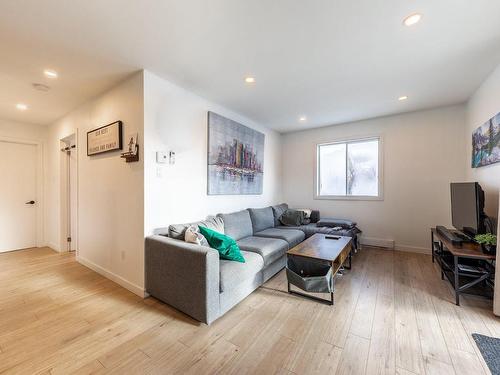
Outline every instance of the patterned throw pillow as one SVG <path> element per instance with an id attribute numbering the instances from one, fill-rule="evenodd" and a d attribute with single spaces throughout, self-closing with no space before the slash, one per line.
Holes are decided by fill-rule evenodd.
<path id="1" fill-rule="evenodd" d="M 186 229 L 185 233 L 185 237 L 184 238 L 185 242 L 192 243 L 203 246 L 209 246 L 209 244 L 207 240 L 199 231 L 197 226 L 190 226 Z"/>

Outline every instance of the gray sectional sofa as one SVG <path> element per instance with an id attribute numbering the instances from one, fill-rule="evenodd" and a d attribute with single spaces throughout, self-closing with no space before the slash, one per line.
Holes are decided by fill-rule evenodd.
<path id="1" fill-rule="evenodd" d="M 303 241 L 307 237 L 317 232 L 352 236 L 357 247 L 357 236 L 361 231 L 351 224 L 343 229 L 336 227 L 318 226 L 319 212 L 313 211 L 310 224 L 293 227 L 280 225 L 279 217 L 289 207 L 285 204 L 275 206 L 255 209 L 251 208 L 237 212 L 216 215 L 223 220 L 225 234 L 236 240 L 245 259 L 245 263 L 219 259 L 219 253 L 212 248 L 184 242 L 178 225 L 157 230 L 155 235 L 146 238 L 145 251 L 145 269 L 147 293 L 200 321 L 209 324 L 221 316 L 282 269 L 286 263 L 286 251 Z M 190 225 L 207 225 L 207 221 L 180 225 L 185 229 Z"/>

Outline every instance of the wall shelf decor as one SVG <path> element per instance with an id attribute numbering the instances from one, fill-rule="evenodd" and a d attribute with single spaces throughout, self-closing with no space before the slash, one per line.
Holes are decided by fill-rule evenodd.
<path id="1" fill-rule="evenodd" d="M 139 160 L 139 152 L 138 137 L 138 133 L 132 133 L 134 134 L 129 134 L 127 137 L 128 141 L 127 146 L 127 151 L 121 154 L 121 158 L 125 158 L 125 159 L 127 163 L 140 161 Z"/>

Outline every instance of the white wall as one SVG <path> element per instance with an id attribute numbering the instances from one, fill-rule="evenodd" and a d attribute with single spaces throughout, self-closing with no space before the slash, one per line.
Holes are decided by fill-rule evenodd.
<path id="1" fill-rule="evenodd" d="M 467 122 L 465 131 L 466 147 L 466 176 L 469 181 L 475 181 L 479 182 L 485 192 L 485 210 L 487 215 L 500 218 L 500 204 L 499 200 L 500 186 L 500 163 L 498 163 L 478 168 L 471 168 L 472 138 L 472 132 L 489 119 L 500 111 L 500 64 L 482 84 L 470 99 L 467 104 Z M 499 288 L 495 288 L 494 307 L 494 313 L 500 316 L 500 293 Z M 496 285 L 500 285 L 500 272 L 497 272 L 495 281 Z M 500 260 L 500 252 L 497 252 L 497 265 Z M 497 233 L 500 233 L 500 220 Z"/>
<path id="2" fill-rule="evenodd" d="M 250 207 L 259 207 L 279 203 L 281 199 L 281 167 L 280 134 L 253 122 L 170 83 L 149 72 L 145 72 L 145 180 L 145 230 L 148 235 L 154 228 L 167 226 L 173 223 L 186 222 L 202 219 L 209 214 L 215 214 L 221 212 L 229 212 Z M 207 111 L 212 111 L 260 131 L 265 134 L 264 184 L 262 195 L 242 196 L 207 196 Z M 155 151 L 172 151 L 176 153 L 176 165 L 156 164 Z"/>
<path id="3" fill-rule="evenodd" d="M 143 98 L 143 75 L 141 71 L 97 98 L 79 107 L 49 127 L 47 154 L 48 158 L 48 167 L 46 183 L 47 198 L 46 223 L 46 236 L 48 244 L 59 251 L 62 237 L 60 214 L 61 208 L 60 192 L 61 160 L 64 155 L 60 150 L 60 140 L 76 132 L 78 147 L 78 230 L 77 259 L 82 263 L 98 271 L 136 293 L 142 296 L 144 284 L 144 220 L 143 216 L 144 172 L 143 154 L 140 155 L 140 162 L 126 164 L 119 151 L 88 157 L 86 153 L 86 135 L 87 131 L 118 120 L 123 121 L 124 139 L 129 132 L 139 132 L 139 143 L 142 144 L 144 115 Z"/>
<path id="4" fill-rule="evenodd" d="M 466 154 L 466 176 L 469 181 L 478 181 L 485 191 L 485 208 L 486 214 L 495 217 L 497 216 L 498 200 L 498 194 L 500 187 L 500 163 L 498 163 L 478 168 L 471 168 L 472 138 L 472 132 L 488 120 L 493 116 L 500 112 L 500 64 L 496 69 L 482 84 L 476 92 L 470 99 L 467 105 L 467 125 L 465 130 Z"/>
<path id="5" fill-rule="evenodd" d="M 357 221 L 365 238 L 371 239 L 394 240 L 396 248 L 417 251 L 430 251 L 430 227 L 436 225 L 451 225 L 449 182 L 462 181 L 465 176 L 463 166 L 465 162 L 464 147 L 464 106 L 456 106 L 392 116 L 286 134 L 283 137 L 282 153 L 283 157 L 283 184 L 284 200 L 294 207 L 298 206 L 319 209 L 323 217 L 334 217 L 351 219 Z M 384 156 L 384 201 L 314 200 L 314 170 L 316 150 L 316 144 L 348 138 L 355 138 L 377 135 L 383 136 Z"/>
<path id="6" fill-rule="evenodd" d="M 0 137 L 14 138 L 24 140 L 45 142 L 48 131 L 48 129 L 46 126 L 30 124 L 23 123 L 7 120 L 0 119 Z"/>

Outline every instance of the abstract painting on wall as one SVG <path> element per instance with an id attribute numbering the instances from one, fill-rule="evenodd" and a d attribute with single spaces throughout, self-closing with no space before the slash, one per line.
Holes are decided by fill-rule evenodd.
<path id="1" fill-rule="evenodd" d="M 495 163 L 500 162 L 500 112 L 474 131 L 472 135 L 472 167 L 475 168 L 484 166 Z"/>
<path id="2" fill-rule="evenodd" d="M 265 135 L 241 124 L 212 112 L 208 112 L 208 187 L 207 191 L 209 195 L 249 195 L 262 194 L 263 188 L 263 171 Z"/>

